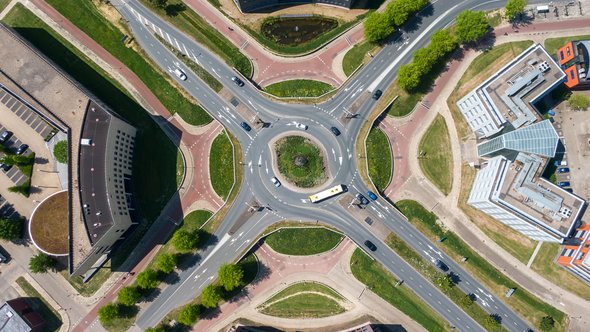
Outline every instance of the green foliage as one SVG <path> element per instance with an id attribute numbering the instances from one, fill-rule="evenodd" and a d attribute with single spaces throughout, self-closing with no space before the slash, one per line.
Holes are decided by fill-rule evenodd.
<path id="1" fill-rule="evenodd" d="M 516 19 L 521 15 L 524 13 L 524 9 L 527 3 L 527 0 L 508 0 L 505 7 L 505 15 L 510 21 L 514 21 Z"/>
<path id="2" fill-rule="evenodd" d="M 4 218 L 0 218 L 0 239 L 7 240 L 14 240 L 22 238 L 23 226 L 23 219 L 12 220 Z"/>
<path id="3" fill-rule="evenodd" d="M 107 325 L 119 317 L 120 314 L 118 305 L 114 303 L 110 303 L 98 309 L 98 316 L 100 321 L 102 325 Z"/>
<path id="4" fill-rule="evenodd" d="M 451 291 L 449 290 L 454 287 L 454 283 L 452 278 L 450 274 L 440 274 L 434 278 L 434 282 L 445 292 Z"/>
<path id="5" fill-rule="evenodd" d="M 220 268 L 218 273 L 219 277 L 219 284 L 224 287 L 225 291 L 231 291 L 240 285 L 242 281 L 244 272 L 238 265 L 234 264 L 223 264 Z"/>
<path id="6" fill-rule="evenodd" d="M 159 8 L 166 8 L 167 4 L 167 0 L 148 0 L 151 4 Z"/>
<path id="7" fill-rule="evenodd" d="M 214 308 L 218 306 L 219 302 L 221 299 L 221 293 L 218 287 L 212 284 L 210 284 L 204 289 L 201 295 L 201 302 L 204 307 L 209 308 Z"/>
<path id="8" fill-rule="evenodd" d="M 590 99 L 585 95 L 578 93 L 572 93 L 568 99 L 568 104 L 572 109 L 577 110 L 587 110 L 587 109 L 590 105 Z"/>
<path id="9" fill-rule="evenodd" d="M 490 27 L 488 19 L 483 11 L 478 11 L 466 10 L 459 14 L 456 19 L 456 28 L 455 32 L 458 40 L 461 43 L 475 42 L 484 36 L 489 31 Z"/>
<path id="10" fill-rule="evenodd" d="M 19 166 L 28 165 L 32 164 L 34 160 L 34 156 L 33 154 L 29 155 L 22 155 L 10 154 L 10 153 L 5 155 L 0 159 L 0 163 L 6 164 L 9 165 L 15 165 Z"/>
<path id="11" fill-rule="evenodd" d="M 449 30 L 445 29 L 436 32 L 432 35 L 430 44 L 428 48 L 431 52 L 435 53 L 437 58 L 435 62 L 446 55 L 454 51 L 458 45 L 457 39 L 455 37 Z"/>
<path id="12" fill-rule="evenodd" d="M 386 135 L 377 127 L 372 127 L 367 137 L 366 144 L 366 153 L 369 175 L 376 187 L 378 191 L 382 192 L 385 190 L 391 179 L 393 166 L 392 163 L 392 157 L 390 145 Z"/>
<path id="13" fill-rule="evenodd" d="M 173 272 L 176 267 L 178 263 L 178 259 L 177 255 L 164 253 L 164 254 L 159 255 L 156 260 L 156 263 L 157 269 L 167 274 L 169 274 Z"/>
<path id="14" fill-rule="evenodd" d="M 543 331 L 550 331 L 554 328 L 555 322 L 552 316 L 543 316 L 541 320 L 539 326 L 540 330 Z"/>
<path id="15" fill-rule="evenodd" d="M 8 188 L 8 191 L 14 193 L 18 193 L 23 195 L 27 197 L 29 196 L 30 182 L 30 181 L 26 183 L 21 185 L 13 186 Z"/>
<path id="16" fill-rule="evenodd" d="M 120 290 L 117 297 L 118 301 L 124 305 L 129 306 L 135 305 L 140 298 L 141 298 L 141 294 L 138 288 L 133 286 L 127 286 L 129 287 L 125 287 Z"/>
<path id="17" fill-rule="evenodd" d="M 190 232 L 182 229 L 178 229 L 174 234 L 171 240 L 173 245 L 175 249 L 181 252 L 187 252 L 192 250 L 196 248 L 198 244 L 199 238 L 197 232 Z"/>
<path id="18" fill-rule="evenodd" d="M 483 322 L 483 327 L 487 329 L 488 330 L 493 330 L 497 329 L 500 325 L 498 319 L 498 317 L 492 314 L 491 314 L 487 316 L 486 317 Z"/>
<path id="19" fill-rule="evenodd" d="M 397 81 L 399 86 L 403 89 L 407 91 L 411 91 L 416 89 L 420 84 L 422 75 L 422 71 L 413 62 L 411 63 L 405 64 L 401 66 L 398 72 L 398 76 Z"/>
<path id="20" fill-rule="evenodd" d="M 365 38 L 370 42 L 374 42 L 382 40 L 389 36 L 396 29 L 391 25 L 387 15 L 382 13 L 374 12 L 369 14 L 367 18 L 364 23 L 364 30 Z"/>
<path id="21" fill-rule="evenodd" d="M 471 306 L 474 302 L 474 298 L 473 294 L 465 294 L 460 300 L 460 305 L 463 307 L 467 307 Z"/>
<path id="22" fill-rule="evenodd" d="M 29 262 L 29 268 L 32 272 L 37 273 L 45 273 L 49 270 L 55 268 L 56 262 L 54 259 L 47 255 L 42 253 L 32 256 Z"/>
<path id="23" fill-rule="evenodd" d="M 55 158 L 59 163 L 66 164 L 68 159 L 68 145 L 66 140 L 62 140 L 62 141 L 57 142 L 54 147 L 53 152 Z"/>
<path id="24" fill-rule="evenodd" d="M 166 332 L 167 330 L 167 326 L 161 324 L 155 327 L 151 327 L 146 329 L 145 332 Z"/>
<path id="25" fill-rule="evenodd" d="M 199 317 L 200 313 L 200 309 L 199 305 L 195 304 L 188 304 L 182 308 L 180 313 L 179 315 L 178 322 L 186 326 L 190 326 L 194 325 L 197 321 Z"/>
<path id="26" fill-rule="evenodd" d="M 146 269 L 138 274 L 137 279 L 137 283 L 140 288 L 145 289 L 153 289 L 157 287 L 159 283 L 158 273 L 155 270 L 151 269 Z"/>

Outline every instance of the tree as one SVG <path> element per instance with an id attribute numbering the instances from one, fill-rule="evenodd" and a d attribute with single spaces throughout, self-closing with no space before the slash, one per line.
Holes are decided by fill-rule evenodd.
<path id="1" fill-rule="evenodd" d="M 407 20 L 410 14 L 409 5 L 408 1 L 392 1 L 385 9 L 384 13 L 387 18 L 390 25 L 395 26 L 402 26 Z"/>
<path id="2" fill-rule="evenodd" d="M 431 42 L 428 48 L 434 53 L 435 53 L 438 61 L 442 57 L 454 51 L 458 45 L 456 39 L 450 31 L 446 29 L 442 29 L 434 33 L 431 38 Z"/>
<path id="3" fill-rule="evenodd" d="M 524 9 L 527 4 L 527 0 L 507 0 L 507 2 L 505 8 L 505 15 L 510 21 L 514 21 L 524 13 Z"/>
<path id="4" fill-rule="evenodd" d="M 466 307 L 467 307 L 471 306 L 474 302 L 474 295 L 472 294 L 465 294 L 462 298 L 461 296 L 460 302 L 461 306 Z"/>
<path id="5" fill-rule="evenodd" d="M 98 310 L 98 314 L 100 322 L 104 325 L 108 325 L 110 323 L 115 319 L 119 317 L 119 307 L 117 304 L 113 303 L 109 303 Z"/>
<path id="6" fill-rule="evenodd" d="M 49 270 L 54 268 L 56 264 L 55 260 L 47 255 L 42 253 L 40 253 L 30 258 L 29 264 L 29 268 L 32 272 L 37 273 L 45 273 Z"/>
<path id="7" fill-rule="evenodd" d="M 192 233 L 182 229 L 178 229 L 174 234 L 171 240 L 173 245 L 176 250 L 183 252 L 187 252 L 192 250 L 197 247 L 198 241 L 198 236 L 196 232 Z"/>
<path id="8" fill-rule="evenodd" d="M 465 43 L 474 42 L 486 35 L 490 28 L 490 25 L 483 11 L 476 11 L 466 10 L 459 14 L 456 19 L 456 28 L 455 33 L 457 38 L 460 43 Z"/>
<path id="9" fill-rule="evenodd" d="M 135 305 L 140 298 L 141 298 L 141 294 L 138 288 L 131 286 L 127 286 L 129 287 L 125 287 L 120 290 L 117 297 L 118 301 L 124 305 L 129 306 Z"/>
<path id="10" fill-rule="evenodd" d="M 34 155 L 21 155 L 11 154 L 6 154 L 2 159 L 1 157 L 0 162 L 4 164 L 13 165 L 28 165 L 33 163 Z"/>
<path id="11" fill-rule="evenodd" d="M 156 271 L 152 269 L 146 269 L 138 274 L 137 279 L 137 283 L 140 288 L 145 289 L 152 289 L 158 286 L 159 282 L 158 275 Z"/>
<path id="12" fill-rule="evenodd" d="M 22 235 L 23 223 L 22 219 L 13 220 L 2 218 L 0 220 L 0 239 L 9 240 L 13 240 L 20 239 Z"/>
<path id="13" fill-rule="evenodd" d="M 419 86 L 421 78 L 423 74 L 421 73 L 419 68 L 412 63 L 410 63 L 401 66 L 398 72 L 398 85 L 403 89 L 407 91 L 411 91 L 415 89 Z"/>
<path id="14" fill-rule="evenodd" d="M 488 330 L 492 330 L 496 329 L 499 325 L 498 317 L 496 315 L 492 314 L 490 314 L 484 319 L 483 326 Z"/>
<path id="15" fill-rule="evenodd" d="M 164 8 L 167 6 L 167 0 L 149 0 L 150 3 L 156 7 L 159 8 L 163 9 Z"/>
<path id="16" fill-rule="evenodd" d="M 203 291 L 201 295 L 201 302 L 204 307 L 209 308 L 213 308 L 217 307 L 221 298 L 221 294 L 219 290 L 219 288 L 212 284 L 209 284 Z"/>
<path id="17" fill-rule="evenodd" d="M 234 264 L 225 264 L 220 267 L 218 274 L 219 276 L 219 282 L 221 286 L 223 286 L 226 291 L 231 291 L 240 285 L 242 281 L 243 275 L 243 270 L 238 265 Z"/>
<path id="18" fill-rule="evenodd" d="M 541 320 L 539 326 L 540 330 L 545 331 L 551 331 L 554 327 L 555 322 L 552 316 L 543 316 Z"/>
<path id="19" fill-rule="evenodd" d="M 572 109 L 577 110 L 586 110 L 590 105 L 590 99 L 586 96 L 582 94 L 578 93 L 572 93 L 568 99 L 568 104 Z"/>
<path id="20" fill-rule="evenodd" d="M 441 274 L 436 277 L 435 278 L 435 282 L 443 291 L 448 292 L 455 285 L 452 278 L 450 274 Z"/>
<path id="21" fill-rule="evenodd" d="M 167 326 L 161 324 L 155 327 L 151 327 L 146 329 L 145 332 L 166 332 L 167 330 Z"/>
<path id="22" fill-rule="evenodd" d="M 57 142 L 54 147 L 53 152 L 55 158 L 59 163 L 66 164 L 68 159 L 68 146 L 67 141 L 63 140 L 58 142 Z"/>
<path id="23" fill-rule="evenodd" d="M 197 321 L 199 317 L 200 313 L 200 308 L 198 305 L 194 304 L 189 304 L 185 306 L 184 306 L 181 311 L 179 315 L 178 322 L 186 326 L 190 326 L 194 325 Z"/>
<path id="24" fill-rule="evenodd" d="M 173 272 L 177 265 L 177 255 L 173 254 L 160 254 L 156 260 L 156 265 L 158 269 L 159 270 L 167 274 L 169 274 Z"/>
<path id="25" fill-rule="evenodd" d="M 390 23 L 386 15 L 378 12 L 372 12 L 367 18 L 364 23 L 364 31 L 365 37 L 368 41 L 372 42 L 376 42 L 384 39 L 391 35 L 395 29 Z"/>

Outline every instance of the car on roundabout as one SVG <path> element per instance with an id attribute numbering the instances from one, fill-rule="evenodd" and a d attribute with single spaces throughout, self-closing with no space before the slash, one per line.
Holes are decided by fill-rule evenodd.
<path id="1" fill-rule="evenodd" d="M 309 129 L 308 128 L 308 126 L 304 124 L 296 122 L 295 125 L 298 129 L 305 130 Z"/>
<path id="2" fill-rule="evenodd" d="M 336 136 L 339 136 L 341 133 L 339 129 L 335 127 L 331 127 L 330 129 L 332 133 Z"/>
<path id="3" fill-rule="evenodd" d="M 369 191 L 371 190 L 367 191 L 367 194 L 370 199 L 374 201 L 378 199 L 377 195 L 371 191 Z"/>
<path id="4" fill-rule="evenodd" d="M 281 186 L 281 182 L 275 177 L 273 177 L 269 180 L 274 184 L 275 187 L 279 187 Z"/>
<path id="5" fill-rule="evenodd" d="M 248 132 L 251 131 L 251 127 L 245 122 L 241 122 L 240 126 L 246 131 Z"/>

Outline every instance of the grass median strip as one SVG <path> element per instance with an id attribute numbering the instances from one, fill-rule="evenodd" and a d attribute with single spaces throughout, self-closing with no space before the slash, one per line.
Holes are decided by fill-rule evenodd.
<path id="1" fill-rule="evenodd" d="M 370 54 L 375 55 L 378 51 L 379 45 L 366 41 L 363 42 L 355 45 L 344 56 L 342 64 L 344 73 L 347 77 L 351 75 L 354 71 L 371 58 Z"/>
<path id="2" fill-rule="evenodd" d="M 379 264 L 379 263 L 373 260 L 360 249 L 356 249 L 352 255 L 350 263 L 352 272 L 355 278 L 367 286 L 372 291 L 396 308 L 424 327 L 428 331 L 450 331 L 450 327 L 446 321 L 435 312 L 432 308 L 405 286 L 394 286 L 399 281 Z"/>
<path id="3" fill-rule="evenodd" d="M 325 228 L 317 227 L 311 228 L 288 228 L 280 229 L 266 237 L 265 242 L 276 252 L 287 255 L 313 255 L 322 253 L 333 249 L 342 239 L 342 235 L 334 232 Z"/>
<path id="4" fill-rule="evenodd" d="M 164 73 L 148 60 L 148 56 L 135 50 L 134 47 L 128 47 L 121 42 L 125 35 L 115 26 L 104 17 L 91 0 L 83 0 L 77 1 L 76 6 L 72 6 L 70 0 L 46 0 L 49 4 L 114 56 L 122 62 L 137 75 L 172 114 L 177 113 L 188 123 L 194 125 L 203 125 L 212 121 L 211 117 L 198 105 L 184 97 L 169 81 Z"/>
<path id="5" fill-rule="evenodd" d="M 336 292 L 330 288 L 320 283 L 316 282 L 300 282 L 291 285 L 281 291 L 266 301 L 266 303 L 277 302 L 275 301 L 281 300 L 295 294 L 305 292 L 309 292 L 322 293 L 322 294 L 340 301 L 344 300 L 341 295 Z"/>
<path id="6" fill-rule="evenodd" d="M 551 316 L 555 321 L 554 331 L 565 331 L 569 321 L 565 314 L 549 304 L 545 303 L 500 272 L 452 232 L 443 230 L 437 223 L 437 217 L 415 201 L 404 200 L 396 203 L 398 208 L 418 230 L 428 237 L 457 262 L 464 257 L 469 258 L 462 267 L 479 280 L 491 291 L 500 298 L 513 310 L 537 327 L 538 327 L 543 316 Z M 516 292 L 509 298 L 504 297 L 505 292 L 511 288 L 517 288 Z M 442 236 L 446 238 L 443 242 L 436 242 Z M 395 244 L 400 241 L 392 241 L 387 243 Z"/>
<path id="7" fill-rule="evenodd" d="M 452 153 L 449 132 L 444 118 L 439 113 L 422 138 L 419 145 L 419 154 L 418 158 L 420 167 L 428 179 L 446 196 L 450 191 L 452 186 Z"/>
<path id="8" fill-rule="evenodd" d="M 333 316 L 344 312 L 345 310 L 340 304 L 331 298 L 320 294 L 312 293 L 301 293 L 292 295 L 286 298 L 267 305 L 258 310 L 264 314 L 276 317 L 289 318 L 319 318 Z"/>
<path id="9" fill-rule="evenodd" d="M 319 97 L 335 89 L 330 85 L 326 83 L 318 81 L 302 79 L 297 80 L 289 80 L 271 84 L 264 88 L 266 92 L 277 97 Z"/>
<path id="10" fill-rule="evenodd" d="M 377 188 L 381 193 L 385 190 L 391 179 L 393 167 L 392 162 L 392 155 L 389 143 L 389 141 L 383 131 L 377 127 L 373 127 L 369 132 L 366 143 L 367 147 L 366 148 L 368 168 L 369 175 Z"/>
<path id="11" fill-rule="evenodd" d="M 218 195 L 225 201 L 227 198 L 234 183 L 234 172 L 233 151 L 231 143 L 224 129 L 213 141 L 209 157 L 209 165 L 210 177 L 213 188 Z"/>

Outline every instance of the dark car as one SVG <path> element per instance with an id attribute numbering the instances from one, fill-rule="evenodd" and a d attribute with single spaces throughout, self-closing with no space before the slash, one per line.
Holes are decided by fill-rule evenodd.
<path id="1" fill-rule="evenodd" d="M 382 95 L 382 91 L 380 90 L 375 90 L 375 91 L 372 96 L 372 97 L 374 100 L 378 100 Z"/>
<path id="2" fill-rule="evenodd" d="M 16 154 L 19 155 L 20 155 L 27 151 L 29 147 L 27 144 L 21 144 L 16 151 Z"/>
<path id="3" fill-rule="evenodd" d="M 568 181 L 561 181 L 563 182 L 559 182 L 558 185 L 561 187 L 568 187 L 572 184 Z"/>
<path id="4" fill-rule="evenodd" d="M 240 126 L 246 131 L 248 132 L 251 131 L 251 127 L 245 122 L 241 122 Z"/>
<path id="5" fill-rule="evenodd" d="M 239 78 L 235 76 L 234 75 L 231 79 L 234 83 L 240 87 L 244 86 L 244 82 Z"/>
<path id="6" fill-rule="evenodd" d="M 441 260 L 437 260 L 436 262 L 436 266 L 441 270 L 445 272 L 449 270 L 448 266 L 443 262 Z"/>
<path id="7" fill-rule="evenodd" d="M 335 127 L 331 127 L 330 129 L 332 133 L 336 136 L 339 136 L 341 133 L 339 129 Z"/>
<path id="8" fill-rule="evenodd" d="M 376 251 L 377 249 L 377 248 L 371 241 L 367 240 L 364 243 L 367 248 L 372 251 Z"/>
<path id="9" fill-rule="evenodd" d="M 4 131 L 0 136 L 0 143 L 3 144 L 13 135 L 13 133 L 9 131 Z"/>
<path id="10" fill-rule="evenodd" d="M 569 173 L 570 171 L 571 170 L 567 167 L 561 167 L 563 168 L 558 168 L 557 173 Z"/>
<path id="11" fill-rule="evenodd" d="M 365 205 L 369 203 L 368 199 L 366 197 L 359 193 L 358 192 L 355 196 L 359 201 L 360 203 Z"/>
<path id="12" fill-rule="evenodd" d="M 377 195 L 371 191 L 368 191 L 367 194 L 368 195 L 370 199 L 374 201 L 378 199 Z"/>
<path id="13" fill-rule="evenodd" d="M 0 163 L 0 169 L 1 169 L 5 172 L 9 171 L 12 167 L 12 165 Z"/>

